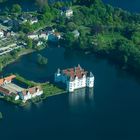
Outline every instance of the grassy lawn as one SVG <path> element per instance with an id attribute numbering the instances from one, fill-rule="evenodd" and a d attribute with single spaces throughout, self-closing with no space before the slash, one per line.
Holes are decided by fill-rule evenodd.
<path id="1" fill-rule="evenodd" d="M 17 74 L 16 75 L 16 80 L 20 81 L 19 82 L 24 84 L 28 86 L 29 87 L 33 87 L 38 85 L 38 84 L 32 81 L 30 81 L 24 78 Z"/>
<path id="2" fill-rule="evenodd" d="M 47 97 L 45 96 L 51 96 L 64 92 L 64 90 L 50 83 L 38 83 L 31 81 L 28 80 L 18 75 L 16 75 L 16 79 L 22 83 L 26 84 L 27 85 L 29 86 L 27 87 L 40 86 L 41 86 L 43 90 L 44 94 L 43 96 Z"/>
<path id="3" fill-rule="evenodd" d="M 61 89 L 54 85 L 49 83 L 45 83 L 41 84 L 44 94 L 43 96 L 46 97 L 55 95 L 60 94 L 66 92 L 62 89 Z"/>
<path id="4" fill-rule="evenodd" d="M 48 97 L 57 95 L 62 94 L 67 92 L 65 91 L 62 89 L 61 89 L 54 85 L 49 83 L 42 83 L 42 84 L 40 83 L 36 85 L 40 85 L 41 86 L 43 90 L 43 94 L 40 96 L 35 98 L 31 98 L 33 99 L 26 101 L 28 102 L 23 103 L 22 100 L 19 100 L 15 101 L 13 97 L 10 97 L 6 96 L 3 98 L 2 99 L 8 102 L 8 103 L 20 106 L 26 106 L 30 104 L 30 103 L 34 103 L 39 102 L 46 99 Z"/>

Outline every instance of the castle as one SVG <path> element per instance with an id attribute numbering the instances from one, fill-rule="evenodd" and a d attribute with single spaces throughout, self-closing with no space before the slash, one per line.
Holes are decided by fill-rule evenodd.
<path id="1" fill-rule="evenodd" d="M 65 84 L 66 86 L 67 91 L 72 92 L 74 92 L 74 90 L 87 87 L 91 88 L 94 87 L 94 74 L 93 76 L 92 72 L 88 72 L 86 71 L 82 68 L 81 67 L 79 64 L 77 67 L 73 68 L 71 68 L 63 70 L 58 69 L 56 73 L 55 72 L 54 80 L 56 83 L 61 82 Z"/>

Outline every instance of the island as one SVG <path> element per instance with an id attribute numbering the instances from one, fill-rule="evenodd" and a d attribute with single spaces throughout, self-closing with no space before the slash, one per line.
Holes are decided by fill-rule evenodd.
<path id="1" fill-rule="evenodd" d="M 0 113 L 0 120 L 3 119 L 3 116 L 1 112 Z"/>

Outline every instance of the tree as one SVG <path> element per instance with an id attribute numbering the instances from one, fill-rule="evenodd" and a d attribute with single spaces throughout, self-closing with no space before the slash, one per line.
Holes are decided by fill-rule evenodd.
<path id="1" fill-rule="evenodd" d="M 13 51 L 9 54 L 11 54 L 13 58 L 16 58 L 14 59 L 18 58 L 18 51 L 16 50 Z"/>
<path id="2" fill-rule="evenodd" d="M 3 117 L 2 113 L 0 111 L 0 119 L 4 118 Z"/>
<path id="3" fill-rule="evenodd" d="M 56 2 L 53 4 L 53 8 L 54 7 L 58 9 L 64 6 L 66 4 L 63 2 L 58 2 L 60 1 Z"/>
<path id="4" fill-rule="evenodd" d="M 22 12 L 22 9 L 20 5 L 18 4 L 14 4 L 12 7 L 11 12 L 14 13 L 18 13 L 18 14 Z"/>
<path id="5" fill-rule="evenodd" d="M 66 34 L 65 37 L 65 43 L 67 47 L 72 47 L 74 42 L 75 42 L 75 38 L 73 33 L 70 32 Z"/>
<path id="6" fill-rule="evenodd" d="M 25 32 L 23 33 L 28 33 L 33 31 L 33 27 L 35 27 L 28 22 L 21 24 L 20 27 L 20 31 Z"/>
<path id="7" fill-rule="evenodd" d="M 48 63 L 48 59 L 44 57 L 40 54 L 38 54 L 37 57 L 37 63 L 41 65 L 46 65 Z"/>
<path id="8" fill-rule="evenodd" d="M 135 42 L 133 43 L 140 44 L 140 31 L 137 31 L 132 34 L 132 40 Z"/>
<path id="9" fill-rule="evenodd" d="M 48 4 L 47 4 L 42 7 L 42 11 L 43 13 L 47 13 L 50 12 L 50 8 Z"/>
<path id="10" fill-rule="evenodd" d="M 0 0 L 0 3 L 3 3 L 7 1 L 8 0 Z"/>
<path id="11" fill-rule="evenodd" d="M 121 40 L 117 40 L 115 44 L 115 57 L 119 60 L 121 64 L 127 64 L 128 60 L 130 59 L 132 58 L 130 58 L 133 51 L 134 50 L 135 50 L 134 44 L 126 39 L 119 39 Z"/>
<path id="12" fill-rule="evenodd" d="M 41 11 L 47 4 L 48 6 L 48 0 L 36 0 L 36 3 L 39 7 Z"/>
<path id="13" fill-rule="evenodd" d="M 27 46 L 28 48 L 32 48 L 33 46 L 33 44 L 32 39 L 27 39 Z"/>
<path id="14" fill-rule="evenodd" d="M 83 0 L 73 0 L 73 4 L 74 3 L 82 5 L 91 6 L 93 4 L 101 4 L 103 2 L 100 0 L 85 0 L 87 1 Z"/>
<path id="15" fill-rule="evenodd" d="M 2 63 L 0 63 L 0 72 L 1 72 L 3 67 Z"/>
<path id="16" fill-rule="evenodd" d="M 70 31 L 72 31 L 76 29 L 76 26 L 74 22 L 69 22 L 67 25 L 67 29 Z"/>

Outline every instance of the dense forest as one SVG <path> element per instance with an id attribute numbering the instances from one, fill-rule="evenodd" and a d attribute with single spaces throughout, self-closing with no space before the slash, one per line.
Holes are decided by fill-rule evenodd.
<path id="1" fill-rule="evenodd" d="M 67 33 L 66 36 L 66 42 L 65 40 L 66 46 L 73 48 L 79 48 L 84 50 L 88 50 L 99 55 L 103 55 L 115 60 L 125 68 L 130 68 L 139 71 L 140 69 L 140 14 L 136 14 L 130 13 L 119 8 L 115 8 L 109 5 L 105 5 L 101 0 L 89 0 L 87 1 L 77 0 L 72 4 L 75 5 L 73 18 L 68 21 L 65 20 L 64 24 L 58 26 L 62 29 L 66 24 L 65 32 Z M 72 34 L 71 31 L 75 29 L 78 29 L 80 32 L 80 36 L 77 40 Z"/>

